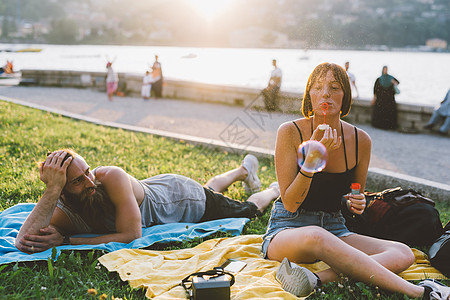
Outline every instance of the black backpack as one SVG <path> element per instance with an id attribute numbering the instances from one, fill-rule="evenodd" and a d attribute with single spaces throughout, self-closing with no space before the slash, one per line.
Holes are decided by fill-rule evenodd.
<path id="1" fill-rule="evenodd" d="M 384 239 L 398 241 L 414 247 L 423 246 L 429 246 L 435 242 L 437 238 L 441 236 L 444 230 L 439 217 L 439 213 L 434 206 L 434 201 L 425 197 L 412 189 L 404 190 L 398 187 L 393 189 L 389 189 L 378 193 L 371 193 L 365 192 L 367 203 L 365 211 L 362 215 L 353 215 L 344 205 L 342 212 L 346 221 L 346 225 L 349 230 L 353 232 Z"/>
<path id="2" fill-rule="evenodd" d="M 431 265 L 437 269 L 445 275 L 445 276 L 450 277 L 450 222 L 448 222 L 444 228 L 445 231 L 443 235 L 438 238 L 433 245 L 429 248 L 429 256 Z"/>

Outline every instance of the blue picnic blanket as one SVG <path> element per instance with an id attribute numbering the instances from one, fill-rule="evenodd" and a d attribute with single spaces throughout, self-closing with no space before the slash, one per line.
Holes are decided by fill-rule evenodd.
<path id="1" fill-rule="evenodd" d="M 111 242 L 106 244 L 90 245 L 68 245 L 56 247 L 58 257 L 61 250 L 88 250 L 92 249 L 105 250 L 109 252 L 115 251 L 121 249 L 128 249 L 143 248 L 159 242 L 166 242 L 192 240 L 195 238 L 205 237 L 219 231 L 227 232 L 233 235 L 240 235 L 244 226 L 249 220 L 248 218 L 229 218 L 199 223 L 176 223 L 152 226 L 153 227 L 143 228 L 141 238 L 135 240 L 128 244 L 116 242 Z M 9 208 L 0 213 L 0 265 L 14 262 L 46 260 L 52 256 L 52 248 L 43 252 L 31 254 L 27 254 L 18 250 L 14 245 L 18 232 L 27 217 L 34 207 L 35 203 L 22 203 Z"/>

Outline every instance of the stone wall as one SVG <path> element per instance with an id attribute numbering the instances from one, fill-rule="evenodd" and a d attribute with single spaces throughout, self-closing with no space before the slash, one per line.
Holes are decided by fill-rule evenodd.
<path id="1" fill-rule="evenodd" d="M 163 97 L 183 99 L 194 101 L 214 102 L 263 109 L 264 103 L 259 90 L 232 86 L 208 84 L 175 80 L 164 79 Z M 93 88 L 105 91 L 105 72 L 62 71 L 52 70 L 23 70 L 21 85 L 55 86 L 60 87 Z M 414 133 L 423 131 L 423 127 L 430 117 L 434 107 L 402 103 L 398 105 L 398 113 L 399 131 Z M 345 118 L 350 122 L 359 124 L 370 123 L 371 117 L 370 99 L 355 100 L 349 115 Z M 127 95 L 140 96 L 142 80 L 142 75 L 119 73 L 119 90 Z M 279 101 L 282 112 L 300 112 L 302 94 L 285 92 L 281 91 Z"/>

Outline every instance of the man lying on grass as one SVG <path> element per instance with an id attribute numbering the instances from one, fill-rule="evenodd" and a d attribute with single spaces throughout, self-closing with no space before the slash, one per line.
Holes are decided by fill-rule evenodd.
<path id="1" fill-rule="evenodd" d="M 100 166 L 91 171 L 89 166 L 83 158 L 71 149 L 53 151 L 39 167 L 40 179 L 47 185 L 43 195 L 20 229 L 14 245 L 21 251 L 28 253 L 40 252 L 55 246 L 70 244 L 98 244 L 112 242 L 128 243 L 142 236 L 142 228 L 160 224 L 183 222 L 198 222 L 231 217 L 246 217 L 251 218 L 261 214 L 280 193 L 277 183 L 272 183 L 268 189 L 260 192 L 261 183 L 257 175 L 259 161 L 252 155 L 247 155 L 242 162 L 242 166 L 210 179 L 203 188 L 198 182 L 183 176 L 172 174 L 162 174 L 140 181 L 127 173 L 123 169 L 113 166 Z M 235 181 L 243 181 L 247 193 L 256 193 L 250 196 L 247 201 L 239 201 L 231 199 L 221 194 Z M 92 237 L 70 237 L 71 234 L 99 233 L 104 235 Z"/>

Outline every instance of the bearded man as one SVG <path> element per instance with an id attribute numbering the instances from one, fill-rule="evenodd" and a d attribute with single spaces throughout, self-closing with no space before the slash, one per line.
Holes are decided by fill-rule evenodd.
<path id="1" fill-rule="evenodd" d="M 40 179 L 47 185 L 43 195 L 23 224 L 17 236 L 15 245 L 20 251 L 28 253 L 40 252 L 55 246 L 70 244 L 98 244 L 112 242 L 128 243 L 142 236 L 142 228 L 160 224 L 183 222 L 193 223 L 232 217 L 245 217 L 252 218 L 262 213 L 272 201 L 280 195 L 278 183 L 271 184 L 268 189 L 260 192 L 261 184 L 257 174 L 259 161 L 252 155 L 247 155 L 242 162 L 242 166 L 211 178 L 204 187 L 192 179 L 176 174 L 163 174 L 142 180 L 138 180 L 117 166 L 100 166 L 91 171 L 83 157 L 68 148 L 50 153 L 44 162 L 39 165 Z M 243 181 L 247 193 L 254 193 L 245 201 L 237 201 L 220 194 L 236 181 Z M 74 237 L 73 234 L 96 233 L 102 235 L 86 237 Z"/>

